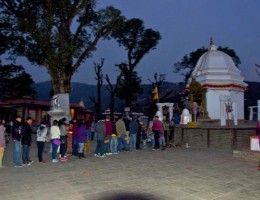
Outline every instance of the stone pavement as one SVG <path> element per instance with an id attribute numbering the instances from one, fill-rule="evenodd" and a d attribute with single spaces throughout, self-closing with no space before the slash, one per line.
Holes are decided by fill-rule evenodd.
<path id="1" fill-rule="evenodd" d="M 96 142 L 91 142 L 91 152 L 85 159 L 71 158 L 66 162 L 51 163 L 51 156 L 48 152 L 43 155 L 48 162 L 44 164 L 37 163 L 36 150 L 36 143 L 32 145 L 31 157 L 35 162 L 30 166 L 25 166 L 21 168 L 15 168 L 12 164 L 12 144 L 9 144 L 4 159 L 5 168 L 0 169 L 0 200 L 71 200 L 162 200 L 260 200 L 260 172 L 256 168 L 257 163 L 254 161 L 246 161 L 234 159 L 230 151 L 206 149 L 198 149 L 178 147 L 168 149 L 164 151 L 152 151 L 151 149 L 126 152 L 101 158 L 94 157 L 93 153 Z"/>

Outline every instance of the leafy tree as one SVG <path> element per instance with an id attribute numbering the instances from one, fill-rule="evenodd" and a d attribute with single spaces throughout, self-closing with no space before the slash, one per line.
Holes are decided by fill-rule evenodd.
<path id="1" fill-rule="evenodd" d="M 113 37 L 118 41 L 119 45 L 125 47 L 127 54 L 127 63 L 123 63 L 119 65 L 119 68 L 122 72 L 122 79 L 119 85 L 117 95 L 118 97 L 126 99 L 126 106 L 130 106 L 131 102 L 137 95 L 142 93 L 141 85 L 141 78 L 137 76 L 135 69 L 143 57 L 156 47 L 158 43 L 161 38 L 160 33 L 151 29 L 145 29 L 143 21 L 139 19 L 133 18 L 134 19 L 125 20 L 113 33 Z"/>
<path id="2" fill-rule="evenodd" d="M 0 83 L 0 91 L 1 91 L 0 95 L 0 99 L 14 99 L 21 98 L 25 96 L 29 96 L 34 98 L 36 96 L 36 92 L 32 86 L 33 82 L 34 83 L 31 77 L 28 73 L 26 73 L 23 67 L 11 64 L 9 65 L 1 65 L 1 62 L 0 64 L 0 78 L 1 76 Z"/>
<path id="3" fill-rule="evenodd" d="M 106 7 L 105 9 L 95 10 L 96 6 L 96 0 L 66 0 L 61 1 L 53 0 L 28 0 L 24 1 L 10 0 L 0 0 L 0 34 L 8 36 L 11 41 L 12 49 L 10 53 L 14 56 L 24 56 L 33 64 L 46 67 L 50 75 L 54 94 L 61 93 L 71 93 L 71 78 L 85 60 L 92 56 L 93 51 L 95 51 L 98 41 L 103 38 L 109 38 L 111 33 L 121 22 L 123 18 L 120 11 L 112 7 Z"/>
<path id="4" fill-rule="evenodd" d="M 197 62 L 202 55 L 209 50 L 204 47 L 202 47 L 190 53 L 189 55 L 187 54 L 183 57 L 181 61 L 174 64 L 175 70 L 174 68 L 174 73 L 180 73 L 182 70 L 182 74 L 184 77 L 184 81 L 187 82 L 187 81 L 195 67 Z M 238 56 L 234 50 L 227 47 L 220 47 L 222 46 L 218 47 L 218 50 L 224 52 L 230 56 L 233 60 L 236 66 L 238 67 L 239 64 L 241 64 L 241 62 Z"/>
<path id="5" fill-rule="evenodd" d="M 122 98 L 120 99 L 125 99 L 126 101 L 125 103 L 127 107 L 130 106 L 132 101 L 136 99 L 138 95 L 143 93 L 143 90 L 141 86 L 141 79 L 138 75 L 136 71 L 131 71 L 127 65 L 125 64 L 121 64 L 118 66 L 121 72 L 121 78 L 118 83 L 117 85 L 117 89 L 116 93 L 117 97 Z"/>

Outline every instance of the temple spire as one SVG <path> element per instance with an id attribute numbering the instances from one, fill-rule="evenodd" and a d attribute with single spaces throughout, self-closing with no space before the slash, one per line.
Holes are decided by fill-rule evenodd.
<path id="1" fill-rule="evenodd" d="M 208 50 L 217 50 L 217 48 L 214 44 L 213 42 L 213 38 L 211 36 L 210 40 L 210 44 Z"/>

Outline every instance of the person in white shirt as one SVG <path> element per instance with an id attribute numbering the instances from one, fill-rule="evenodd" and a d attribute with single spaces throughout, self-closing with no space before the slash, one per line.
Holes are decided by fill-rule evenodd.
<path id="1" fill-rule="evenodd" d="M 40 163 L 45 163 L 47 162 L 43 160 L 43 153 L 45 144 L 47 137 L 48 130 L 47 126 L 43 123 L 41 123 L 37 130 L 37 137 L 36 141 L 37 139 L 38 155 L 38 159 Z"/>
<path id="2" fill-rule="evenodd" d="M 57 163 L 55 162 L 59 162 L 59 160 L 57 158 L 57 152 L 58 148 L 60 145 L 60 130 L 58 126 L 58 122 L 59 121 L 55 120 L 54 119 L 53 124 L 50 129 L 51 140 L 52 148 L 52 162 Z"/>

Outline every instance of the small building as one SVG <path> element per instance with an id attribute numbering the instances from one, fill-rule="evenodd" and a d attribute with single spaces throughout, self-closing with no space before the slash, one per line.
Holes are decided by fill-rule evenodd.
<path id="1" fill-rule="evenodd" d="M 18 115 L 22 116 L 23 121 L 24 120 L 28 117 L 32 117 L 33 121 L 33 125 L 37 125 L 39 124 L 44 120 L 45 120 L 49 121 L 50 117 L 47 113 L 50 109 L 51 108 L 50 101 L 39 100 L 35 100 L 29 97 L 25 97 L 21 99 L 10 100 L 6 100 L 0 101 L 0 119 L 4 119 L 7 121 L 13 120 L 14 119 L 16 115 Z M 93 113 L 92 111 L 87 109 L 81 105 L 80 104 L 71 102 L 70 105 L 70 116 L 71 118 L 84 119 L 85 121 L 89 121 L 93 120 Z"/>
<path id="2" fill-rule="evenodd" d="M 226 111 L 223 105 L 233 104 L 233 109 L 238 120 L 239 119 L 244 119 L 244 92 L 247 88 L 247 84 L 245 83 L 240 71 L 235 65 L 231 57 L 225 53 L 216 49 L 218 48 L 211 42 L 208 51 L 202 55 L 199 59 L 193 72 L 187 86 L 190 91 L 190 98 L 191 102 L 196 101 L 200 103 L 202 115 L 209 117 L 211 119 L 220 119 L 221 117 Z"/>

